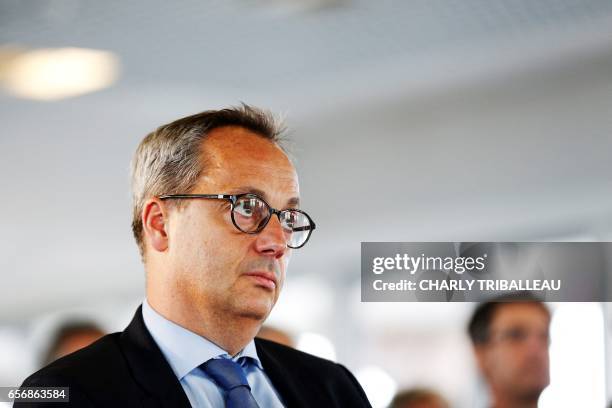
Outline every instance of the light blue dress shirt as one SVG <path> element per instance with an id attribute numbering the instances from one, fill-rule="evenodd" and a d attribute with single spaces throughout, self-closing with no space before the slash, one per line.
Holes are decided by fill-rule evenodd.
<path id="1" fill-rule="evenodd" d="M 193 407 L 202 407 L 225 408 L 224 393 L 199 366 L 210 359 L 220 357 L 229 358 L 241 364 L 244 370 L 253 395 L 260 407 L 270 408 L 283 407 L 278 394 L 264 371 L 256 351 L 255 344 L 253 340 L 239 353 L 232 357 L 224 350 L 210 341 L 174 323 L 162 316 L 153 309 L 145 298 L 142 307 L 144 323 L 165 357 L 178 379 Z"/>

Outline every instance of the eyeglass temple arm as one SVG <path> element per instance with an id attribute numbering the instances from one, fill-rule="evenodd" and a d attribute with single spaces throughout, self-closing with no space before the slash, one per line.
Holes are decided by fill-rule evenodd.
<path id="1" fill-rule="evenodd" d="M 230 200 L 234 201 L 235 195 L 211 194 L 166 194 L 164 195 L 160 195 L 158 198 L 162 200 L 169 199 L 186 199 L 193 198 L 214 199 L 223 199 Z"/>

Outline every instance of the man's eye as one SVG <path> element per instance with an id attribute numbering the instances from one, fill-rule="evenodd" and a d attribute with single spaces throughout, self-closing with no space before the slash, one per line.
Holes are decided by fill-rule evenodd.
<path id="1" fill-rule="evenodd" d="M 241 215 L 247 217 L 252 216 L 253 212 L 252 208 L 250 208 L 246 206 L 242 206 L 238 208 L 237 207 L 237 212 Z"/>
<path id="2" fill-rule="evenodd" d="M 520 341 L 524 340 L 527 336 L 527 334 L 525 330 L 519 329 L 514 329 L 507 331 L 504 337 L 512 341 Z"/>
<path id="3" fill-rule="evenodd" d="M 296 212 L 286 212 L 283 219 L 285 227 L 292 231 L 295 229 L 293 228 L 299 227 L 304 222 L 300 222 L 300 213 Z"/>
<path id="4" fill-rule="evenodd" d="M 295 223 L 295 217 L 293 216 L 288 216 L 285 220 L 286 224 L 290 227 L 293 228 L 293 227 Z"/>

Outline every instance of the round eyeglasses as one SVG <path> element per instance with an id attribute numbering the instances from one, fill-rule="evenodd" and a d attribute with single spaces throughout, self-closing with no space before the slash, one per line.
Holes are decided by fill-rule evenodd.
<path id="1" fill-rule="evenodd" d="M 234 225 L 239 231 L 249 234 L 256 234 L 262 231 L 267 225 L 273 214 L 277 215 L 285 236 L 287 247 L 295 249 L 303 247 L 307 242 L 316 226 L 313 220 L 304 211 L 297 209 L 288 209 L 278 210 L 273 208 L 264 200 L 257 195 L 248 193 L 248 194 L 231 195 L 217 194 L 168 194 L 157 197 L 162 200 L 173 199 L 215 199 L 226 200 L 231 203 L 231 218 Z"/>

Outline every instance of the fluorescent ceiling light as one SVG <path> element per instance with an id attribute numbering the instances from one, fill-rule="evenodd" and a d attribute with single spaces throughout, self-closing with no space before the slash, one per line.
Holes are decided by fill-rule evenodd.
<path id="1" fill-rule="evenodd" d="M 242 0 L 246 5 L 259 7 L 261 9 L 270 12 L 274 15 L 281 16 L 307 12 L 319 11 L 346 5 L 349 0 L 250 0 L 248 1 Z"/>
<path id="2" fill-rule="evenodd" d="M 55 100 L 73 97 L 103 89 L 114 83 L 118 76 L 119 68 L 118 58 L 111 52 L 98 50 L 75 48 L 57 48 L 53 49 L 40 49 L 19 53 L 4 64 L 3 70 L 3 77 L 4 87 L 13 95 L 24 98 L 40 100 Z"/>

